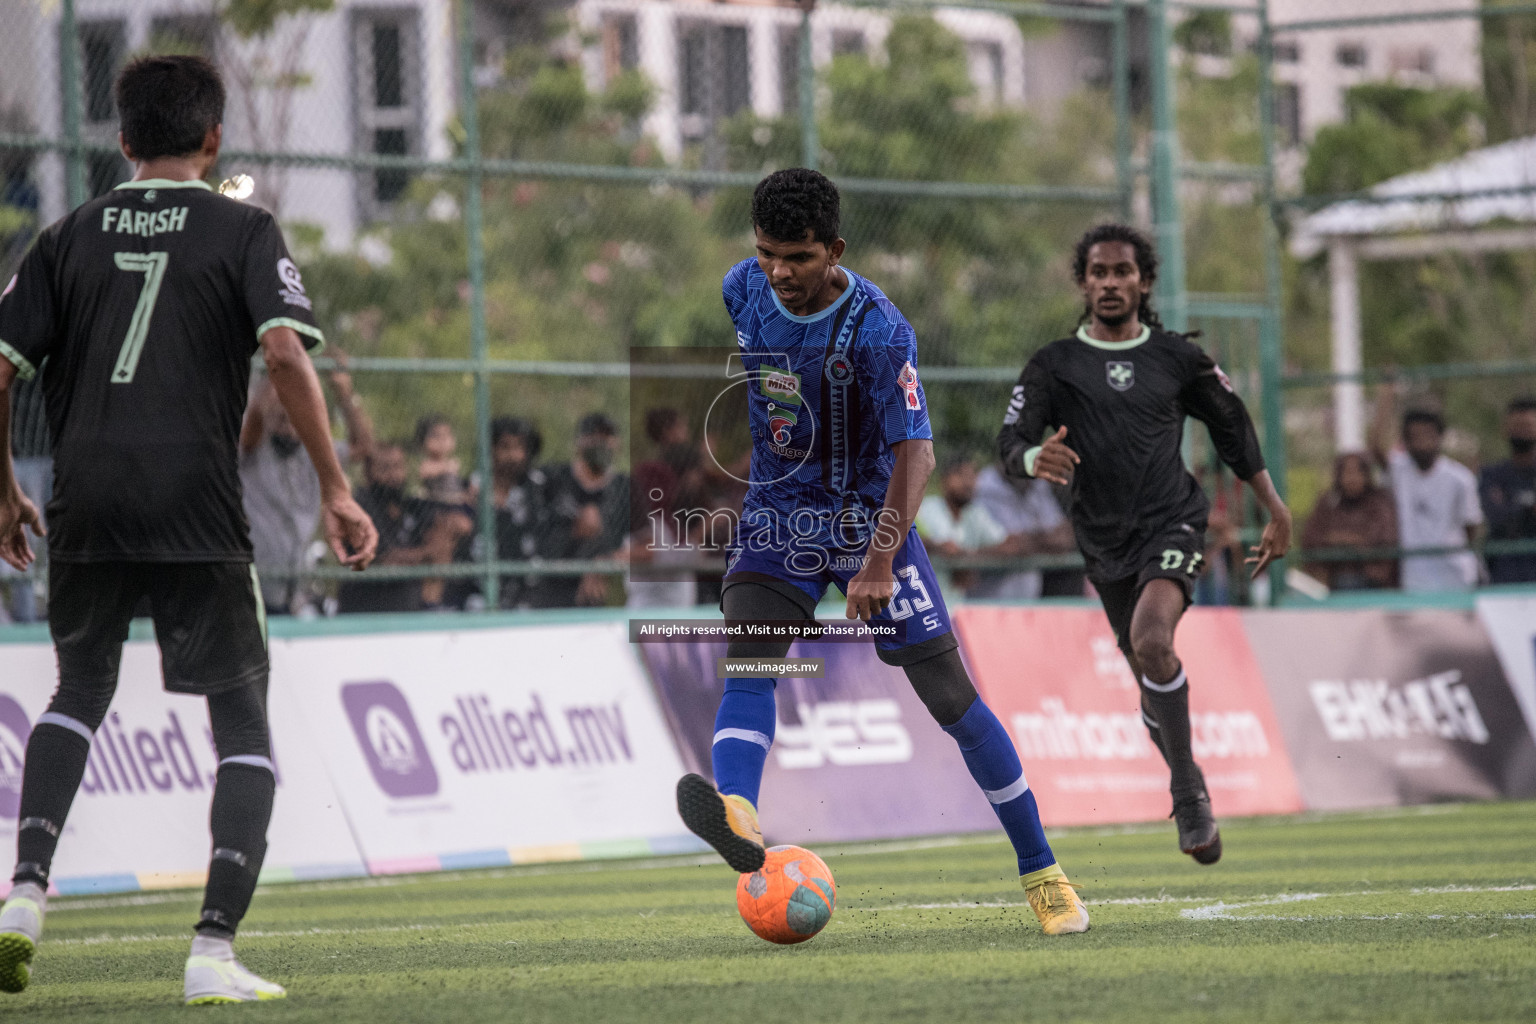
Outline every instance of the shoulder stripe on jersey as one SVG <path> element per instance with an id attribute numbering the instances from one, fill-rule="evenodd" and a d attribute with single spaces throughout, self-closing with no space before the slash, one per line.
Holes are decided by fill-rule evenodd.
<path id="1" fill-rule="evenodd" d="M 144 179 L 130 181 L 119 184 L 115 189 L 156 189 L 199 188 L 213 192 L 212 186 L 203 180 L 197 179 L 181 181 L 168 179 Z"/>
<path id="2" fill-rule="evenodd" d="M 288 327 L 300 334 L 314 339 L 316 343 L 312 348 L 306 346 L 307 351 L 313 356 L 321 353 L 325 346 L 325 339 L 322 331 L 317 328 L 291 318 L 283 317 L 277 317 L 268 320 L 258 327 L 256 333 L 258 341 L 268 330 L 279 327 Z"/>
<path id="3" fill-rule="evenodd" d="M 35 366 L 17 350 L 0 338 L 0 356 L 6 359 L 16 367 L 18 376 L 22 381 L 30 381 L 35 376 L 36 370 Z"/>

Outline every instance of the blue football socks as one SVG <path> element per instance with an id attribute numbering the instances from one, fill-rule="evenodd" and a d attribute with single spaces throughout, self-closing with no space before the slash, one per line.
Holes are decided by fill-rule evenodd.
<path id="1" fill-rule="evenodd" d="M 756 807 L 766 758 L 773 741 L 776 723 L 775 680 L 771 678 L 733 678 L 727 680 L 725 692 L 717 711 L 712 749 L 713 773 L 717 789 L 723 794 L 744 796 Z"/>
<path id="2" fill-rule="evenodd" d="M 1035 799 L 1029 788 L 1017 753 L 1002 724 L 979 696 L 958 722 L 943 727 L 958 743 L 968 769 L 991 803 L 1016 852 L 1020 875 L 1027 875 L 1053 865 L 1055 859 L 1044 834 Z"/>

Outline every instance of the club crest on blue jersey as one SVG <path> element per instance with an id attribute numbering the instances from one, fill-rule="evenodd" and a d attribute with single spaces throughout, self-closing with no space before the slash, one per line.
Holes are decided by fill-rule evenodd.
<path id="1" fill-rule="evenodd" d="M 840 385 L 848 383 L 852 379 L 853 373 L 851 364 L 845 355 L 838 353 L 834 353 L 827 358 L 825 364 L 825 377 L 833 383 Z"/>
<path id="2" fill-rule="evenodd" d="M 1133 362 L 1127 361 L 1108 361 L 1106 365 L 1106 375 L 1109 385 L 1117 391 L 1128 391 L 1135 383 Z"/>
<path id="3" fill-rule="evenodd" d="M 769 408 L 768 427 L 769 435 L 774 444 L 781 446 L 787 445 L 791 440 L 793 428 L 797 422 L 798 417 L 794 411 L 771 404 Z"/>

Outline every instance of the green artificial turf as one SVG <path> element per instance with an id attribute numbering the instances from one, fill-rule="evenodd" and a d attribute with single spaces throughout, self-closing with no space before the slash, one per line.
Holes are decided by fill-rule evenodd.
<path id="1" fill-rule="evenodd" d="M 702 858 L 580 864 L 266 887 L 259 892 L 237 948 L 249 967 L 289 988 L 285 1003 L 193 1009 L 179 1007 L 181 968 L 199 894 L 190 891 L 54 900 L 29 990 L 0 1000 L 0 1019 L 125 1024 L 190 1017 L 339 1024 L 577 1021 L 717 1022 L 890 1021 L 1392 1021 L 1536 1021 L 1536 804 L 1509 803 L 1225 822 L 1226 859 L 1205 869 L 1177 853 L 1171 825 L 1053 833 L 1058 857 L 1089 903 L 1094 928 L 1086 935 L 1044 938 L 1022 897 L 1005 842 L 990 836 L 818 848 L 839 880 L 838 907 L 825 933 L 797 947 L 774 947 L 749 934 L 734 910 L 734 877 L 724 865 Z"/>

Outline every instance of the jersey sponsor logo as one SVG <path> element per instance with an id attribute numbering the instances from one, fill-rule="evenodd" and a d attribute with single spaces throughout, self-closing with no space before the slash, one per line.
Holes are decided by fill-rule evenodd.
<path id="1" fill-rule="evenodd" d="M 739 330 L 735 332 L 739 347 L 745 349 L 749 347 L 751 343 L 751 337 Z"/>
<path id="2" fill-rule="evenodd" d="M 792 431 L 798 419 L 797 414 L 792 410 L 769 404 L 768 433 L 774 444 L 781 446 L 789 445 L 792 435 Z"/>
<path id="3" fill-rule="evenodd" d="M 916 411 L 921 409 L 921 403 L 918 393 L 920 382 L 916 371 L 911 362 L 907 361 L 898 375 L 897 382 L 905 393 L 905 403 L 907 410 Z"/>
<path id="4" fill-rule="evenodd" d="M 185 230 L 190 207 L 181 206 L 175 208 L 156 211 L 137 210 L 108 207 L 103 210 L 101 228 L 104 233 L 112 232 L 148 237 Z"/>
<path id="5" fill-rule="evenodd" d="M 1003 422 L 1005 426 L 1011 426 L 1019 421 L 1025 402 L 1025 393 L 1022 385 L 1014 385 L 1007 410 Z"/>
<path id="6" fill-rule="evenodd" d="M 851 701 L 832 701 L 812 704 L 798 703 L 799 725 L 779 723 L 774 747 L 779 767 L 790 770 L 819 768 L 826 764 L 837 766 L 863 766 L 906 763 L 912 760 L 914 746 L 909 733 L 902 722 L 899 703 L 891 699 Z"/>
<path id="7" fill-rule="evenodd" d="M 341 699 L 374 780 L 385 794 L 395 798 L 434 795 L 439 789 L 438 776 L 404 694 L 390 681 L 348 683 L 341 688 Z"/>
<path id="8" fill-rule="evenodd" d="M 800 389 L 801 378 L 799 374 L 787 371 L 763 370 L 759 376 L 759 386 L 761 394 L 788 404 L 799 405 L 803 401 Z"/>
<path id="9" fill-rule="evenodd" d="M 1229 378 L 1219 365 L 1213 365 L 1215 374 L 1222 387 L 1230 393 L 1235 393 L 1233 386 Z"/>
<path id="10" fill-rule="evenodd" d="M 1108 361 L 1106 365 L 1106 377 L 1110 386 L 1118 391 L 1128 391 L 1134 384 L 1134 364 L 1129 361 Z"/>
<path id="11" fill-rule="evenodd" d="M 0 695 L 0 814 L 8 820 L 14 820 L 19 809 L 25 751 L 31 728 L 30 721 L 18 702 L 6 695 Z"/>
<path id="12" fill-rule="evenodd" d="M 835 352 L 826 359 L 824 369 L 825 376 L 831 382 L 838 385 L 846 384 L 852 379 L 853 373 L 851 364 L 845 355 Z"/>
<path id="13" fill-rule="evenodd" d="M 1423 735 L 1484 745 L 1490 742 L 1490 733 L 1469 686 L 1463 683 L 1460 669 L 1452 669 L 1396 685 L 1382 679 L 1316 680 L 1309 683 L 1308 691 L 1329 739 L 1336 741 L 1358 741 L 1401 738 Z"/>
<path id="14" fill-rule="evenodd" d="M 302 307 L 307 310 L 312 309 L 312 303 L 306 294 L 299 270 L 290 258 L 284 257 L 277 260 L 277 272 L 283 287 L 278 296 L 288 304 Z"/>

